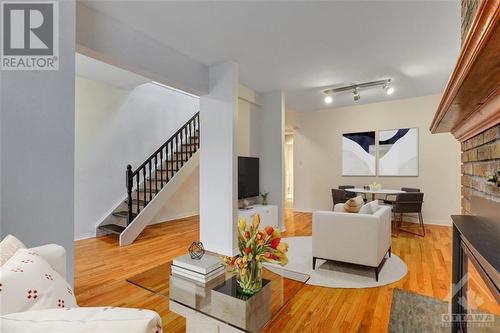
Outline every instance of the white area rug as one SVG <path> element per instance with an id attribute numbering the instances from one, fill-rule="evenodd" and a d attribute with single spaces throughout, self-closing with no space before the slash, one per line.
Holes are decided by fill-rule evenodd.
<path id="1" fill-rule="evenodd" d="M 386 260 L 379 274 L 379 282 L 375 281 L 375 273 L 373 269 L 347 264 L 335 263 L 318 259 L 316 262 L 316 269 L 312 271 L 312 237 L 297 237 L 283 238 L 282 241 L 289 244 L 289 250 L 288 254 L 289 262 L 284 268 L 289 270 L 307 274 L 311 276 L 307 283 L 312 285 L 336 288 L 366 288 L 382 286 L 398 281 L 406 275 L 407 271 L 407 265 L 397 256 L 392 254 L 390 259 L 386 254 Z M 266 268 L 273 271 L 274 265 L 265 264 Z M 280 273 L 278 268 L 275 273 Z"/>

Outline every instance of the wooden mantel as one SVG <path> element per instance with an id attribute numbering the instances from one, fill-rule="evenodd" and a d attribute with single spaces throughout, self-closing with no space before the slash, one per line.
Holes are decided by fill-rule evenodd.
<path id="1" fill-rule="evenodd" d="M 450 132 L 461 142 L 466 140 L 500 122 L 500 0 L 481 0 L 479 6 L 464 43 L 456 65 L 447 85 L 430 128 L 432 133 Z"/>

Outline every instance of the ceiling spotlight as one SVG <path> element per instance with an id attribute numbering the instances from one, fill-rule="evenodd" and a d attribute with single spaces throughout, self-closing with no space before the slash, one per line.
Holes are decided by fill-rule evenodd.
<path id="1" fill-rule="evenodd" d="M 330 104 L 334 101 L 333 100 L 332 96 L 328 95 L 326 97 L 325 95 L 324 101 L 326 104 Z"/>
<path id="2" fill-rule="evenodd" d="M 393 94 L 395 89 L 394 88 L 394 87 L 390 85 L 391 80 L 389 80 L 384 84 L 383 88 L 386 94 L 387 95 L 391 95 Z"/>
<path id="3" fill-rule="evenodd" d="M 360 99 L 360 95 L 358 91 L 358 90 L 357 86 L 353 91 L 353 95 L 354 101 L 358 101 Z"/>

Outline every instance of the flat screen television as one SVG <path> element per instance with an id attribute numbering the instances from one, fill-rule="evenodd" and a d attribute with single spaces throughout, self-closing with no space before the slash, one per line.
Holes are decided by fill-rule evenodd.
<path id="1" fill-rule="evenodd" d="M 241 199 L 259 196 L 259 159 L 252 157 L 244 157 L 238 156 L 238 199 Z"/>

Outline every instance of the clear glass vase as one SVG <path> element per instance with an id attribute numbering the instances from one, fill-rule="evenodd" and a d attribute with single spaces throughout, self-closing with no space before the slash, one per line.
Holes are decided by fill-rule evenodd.
<path id="1" fill-rule="evenodd" d="M 238 270 L 237 274 L 238 290 L 241 294 L 248 295 L 254 295 L 262 289 L 262 264 L 256 260 L 249 262 L 249 263 L 246 269 Z"/>

